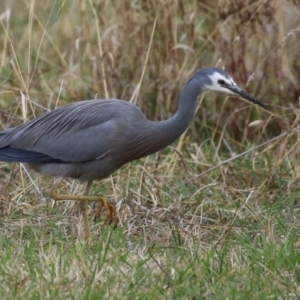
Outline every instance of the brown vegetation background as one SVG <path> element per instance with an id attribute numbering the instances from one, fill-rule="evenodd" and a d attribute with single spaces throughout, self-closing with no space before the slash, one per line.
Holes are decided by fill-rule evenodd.
<path id="1" fill-rule="evenodd" d="M 297 1 L 157 1 L 49 1 L 1 1 L 0 30 L 0 86 L 1 128 L 16 126 L 48 110 L 71 102 L 96 98 L 119 98 L 135 102 L 151 120 L 160 120 L 170 117 L 176 110 L 178 98 L 185 83 L 198 69 L 209 66 L 217 66 L 226 70 L 239 85 L 268 105 L 270 112 L 263 111 L 254 106 L 236 99 L 227 99 L 224 95 L 216 93 L 206 93 L 192 125 L 183 138 L 175 145 L 183 157 L 190 175 L 183 172 L 182 159 L 172 150 L 166 150 L 155 156 L 155 163 L 145 159 L 143 168 L 148 169 L 148 175 L 123 170 L 121 180 L 118 176 L 113 180 L 126 185 L 119 188 L 112 186 L 108 194 L 117 201 L 121 198 L 132 199 L 132 193 L 138 194 L 140 204 L 142 194 L 147 192 L 152 200 L 161 198 L 158 191 L 169 177 L 171 187 L 166 187 L 170 199 L 177 199 L 178 176 L 188 177 L 187 181 L 194 180 L 194 184 L 210 184 L 212 178 L 206 178 L 199 182 L 197 175 L 217 163 L 247 149 L 248 145 L 259 145 L 282 133 L 298 126 L 300 62 L 300 7 Z M 271 143 L 259 149 L 266 157 L 262 156 L 263 166 L 252 171 L 241 169 L 223 179 L 228 184 L 240 187 L 244 184 L 249 187 L 267 179 L 269 183 L 276 185 L 272 179 L 278 168 L 288 158 L 292 171 L 289 183 L 297 181 L 298 137 L 288 136 L 281 144 Z M 11 171 L 12 165 L 2 164 L 2 187 L 6 194 L 8 187 L 14 199 L 31 203 L 38 197 L 42 197 L 41 190 L 47 190 L 47 183 L 28 179 L 28 174 L 19 166 L 20 173 Z M 157 175 L 145 190 L 141 190 L 145 179 L 152 171 Z M 129 184 L 139 183 L 138 191 L 130 192 Z M 260 126 L 249 127 L 250 122 L 261 119 Z"/>

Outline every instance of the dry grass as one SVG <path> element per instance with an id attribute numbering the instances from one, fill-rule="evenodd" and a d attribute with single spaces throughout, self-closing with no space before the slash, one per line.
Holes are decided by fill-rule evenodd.
<path id="1" fill-rule="evenodd" d="M 235 80 L 270 107 L 270 112 L 263 111 L 236 99 L 225 99 L 224 95 L 207 93 L 202 97 L 194 122 L 176 144 L 152 156 L 126 166 L 110 178 L 94 186 L 93 193 L 106 195 L 118 205 L 121 223 L 119 229 L 102 228 L 99 222 L 93 222 L 93 242 L 90 246 L 81 239 L 83 231 L 75 203 L 67 201 L 53 205 L 47 194 L 54 180 L 27 172 L 23 166 L 4 163 L 0 164 L 1 194 L 0 202 L 1 226 L 0 250 L 3 262 L 0 266 L 1 293 L 8 298 L 95 299 L 103 298 L 158 299 L 172 298 L 189 299 L 262 299 L 269 297 L 296 299 L 299 295 L 299 187 L 299 77 L 300 6 L 296 1 L 174 1 L 27 1 L 1 1 L 0 30 L 0 117 L 2 128 L 18 125 L 46 111 L 73 101 L 96 98 L 120 98 L 136 103 L 151 120 L 167 119 L 175 111 L 180 92 L 188 78 L 204 66 L 218 66 L 227 70 Z M 61 186 L 65 192 L 79 193 L 84 189 L 78 182 L 69 180 Z M 255 120 L 263 120 L 255 126 L 248 125 Z M 90 204 L 91 221 L 94 207 Z"/>

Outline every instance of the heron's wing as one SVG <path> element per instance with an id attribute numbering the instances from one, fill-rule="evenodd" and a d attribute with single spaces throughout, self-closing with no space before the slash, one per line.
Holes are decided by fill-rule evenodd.
<path id="1" fill-rule="evenodd" d="M 110 153 L 113 144 L 114 148 L 121 146 L 124 142 L 124 133 L 130 126 L 134 127 L 137 120 L 141 118 L 145 118 L 139 108 L 128 102 L 120 100 L 88 100 L 65 106 L 45 114 L 37 118 L 26 124 L 0 132 L 0 148 L 4 151 L 8 151 L 8 155 L 15 155 L 23 158 L 27 156 L 33 161 L 35 156 L 37 161 L 51 159 L 67 162 L 83 162 L 100 158 Z M 18 149 L 18 151 L 7 150 L 10 148 Z"/>

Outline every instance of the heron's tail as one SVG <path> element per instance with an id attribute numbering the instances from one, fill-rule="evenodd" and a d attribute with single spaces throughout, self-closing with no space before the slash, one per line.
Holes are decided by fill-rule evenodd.
<path id="1" fill-rule="evenodd" d="M 7 147 L 0 148 L 0 161 L 10 162 L 29 163 L 59 163 L 57 162 L 63 163 L 63 161 L 51 157 L 45 154 L 36 152 L 35 151 L 22 149 L 12 148 L 9 146 L 5 146 Z"/>

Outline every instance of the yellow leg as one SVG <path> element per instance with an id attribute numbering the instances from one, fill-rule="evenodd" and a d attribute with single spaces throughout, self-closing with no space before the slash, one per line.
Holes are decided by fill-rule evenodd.
<path id="1" fill-rule="evenodd" d="M 118 218 L 116 208 L 113 204 L 108 201 L 105 197 L 93 196 L 88 196 L 92 183 L 92 181 L 88 181 L 88 182 L 83 195 L 66 195 L 57 193 L 57 188 L 60 183 L 62 179 L 60 179 L 52 188 L 50 192 L 50 197 L 56 201 L 67 200 L 81 201 L 81 210 L 84 222 L 86 236 L 88 239 L 91 235 L 91 233 L 87 215 L 87 201 L 96 201 L 100 202 L 96 213 L 96 217 L 100 217 L 101 212 L 104 207 L 106 210 L 106 214 L 103 225 L 108 224 L 114 223 L 116 227 L 118 223 Z"/>
<path id="2" fill-rule="evenodd" d="M 85 230 L 86 236 L 87 239 L 89 240 L 91 236 L 90 223 L 89 225 L 87 210 L 87 202 L 85 201 L 81 201 L 80 205 L 81 213 L 83 218 Z M 90 190 L 92 184 L 92 180 L 88 181 L 83 195 L 86 196 L 87 196 Z"/>

